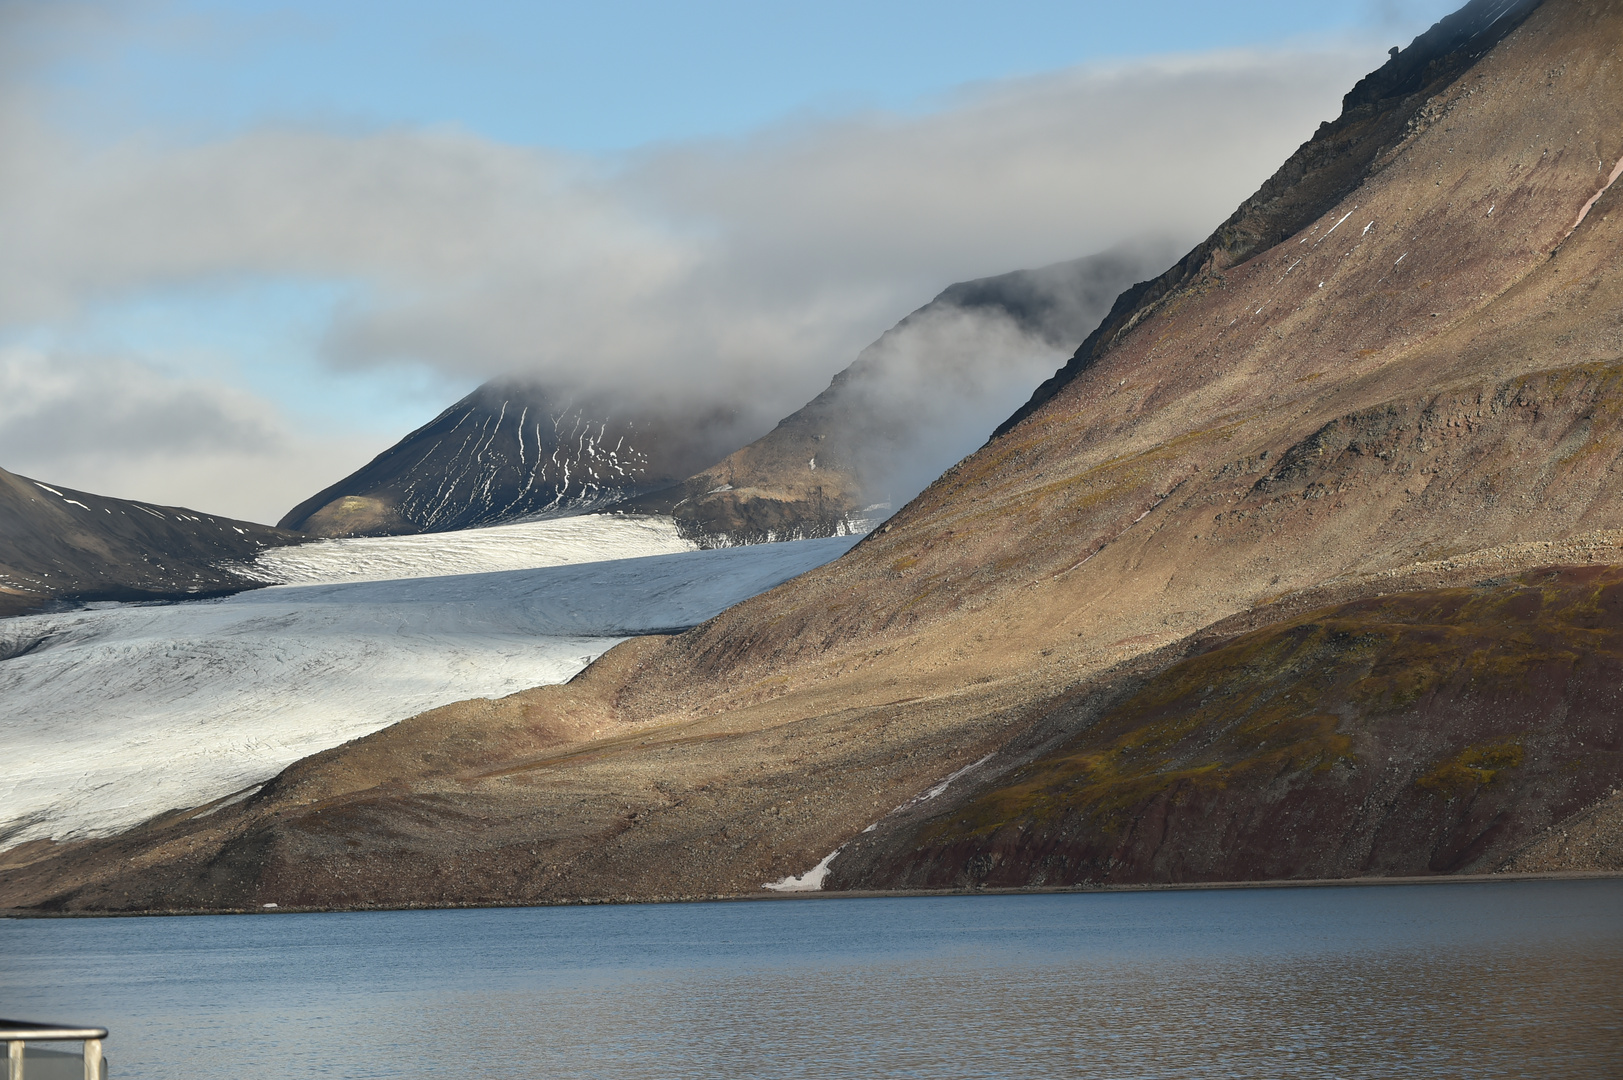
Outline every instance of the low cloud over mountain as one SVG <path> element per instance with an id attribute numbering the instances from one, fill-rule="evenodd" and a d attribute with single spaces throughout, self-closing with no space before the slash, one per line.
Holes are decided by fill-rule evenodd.
<path id="1" fill-rule="evenodd" d="M 1336 108 L 1337 92 L 1369 64 L 1364 50 L 1252 52 L 1155 59 L 974 86 L 910 112 L 790 120 L 748 137 L 656 146 L 608 160 L 509 145 L 460 129 L 349 130 L 285 124 L 190 140 L 155 131 L 108 141 L 69 131 L 24 49 L 0 98 L 0 342 L 28 343 L 44 368 L 84 354 L 102 358 L 142 303 L 185 316 L 228 296 L 294 283 L 321 294 L 293 315 L 287 350 L 313 353 L 178 361 L 162 332 L 141 335 L 118 355 L 160 382 L 210 375 L 259 400 L 270 425 L 298 435 L 314 455 L 274 446 L 229 479 L 197 474 L 194 490 L 161 495 L 207 506 L 264 487 L 252 516 L 268 519 L 363 461 L 407 425 L 357 409 L 336 431 L 320 404 L 336 380 L 426 370 L 458 392 L 495 375 L 530 375 L 561 391 L 674 396 L 705 406 L 752 402 L 774 417 L 800 407 L 885 327 L 951 282 L 1047 263 L 1143 236 L 1192 241 Z M 38 9 L 3 8 L 0 31 L 37 47 L 81 40 Z M 102 491 L 110 485 L 68 450 L 36 444 L 30 469 Z M 164 436 L 131 435 L 125 459 L 162 461 Z M 219 438 L 210 452 L 229 454 L 247 426 Z"/>

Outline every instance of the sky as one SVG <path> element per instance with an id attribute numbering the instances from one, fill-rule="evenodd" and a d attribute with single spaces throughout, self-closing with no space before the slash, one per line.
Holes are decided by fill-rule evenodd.
<path id="1" fill-rule="evenodd" d="M 797 409 L 885 329 L 950 283 L 1146 241 L 1191 246 L 1210 231 L 1337 108 L 1350 85 L 1456 4 L 1431 2 L 977 3 L 521 3 L 514 0 L 300 2 L 0 0 L 0 466 L 50 483 L 266 521 L 357 467 L 485 379 L 518 372 L 569 389 L 613 389 L 635 399 L 744 397 L 773 416 Z"/>

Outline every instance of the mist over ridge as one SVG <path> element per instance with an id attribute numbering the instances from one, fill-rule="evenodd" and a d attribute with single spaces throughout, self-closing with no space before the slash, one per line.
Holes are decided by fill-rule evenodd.
<path id="1" fill-rule="evenodd" d="M 673 516 L 684 537 L 706 546 L 845 534 L 869 529 L 975 447 L 1103 315 L 1120 291 L 1161 271 L 1176 251 L 1168 242 L 1138 241 L 1092 256 L 953 285 L 880 336 L 811 401 L 782 419 L 771 417 L 768 404 L 724 386 L 703 386 L 698 393 L 654 393 L 635 385 L 581 391 L 517 375 L 489 381 L 355 472 L 301 502 L 281 518 L 279 526 L 329 537 L 439 532 L 527 519 L 602 511 Z"/>
<path id="2" fill-rule="evenodd" d="M 1367 42 L 1318 49 L 1234 51 L 1106 64 L 968 87 L 917 112 L 791 118 L 747 136 L 658 145 L 604 159 L 503 143 L 457 128 L 348 129 L 286 120 L 198 138 L 153 129 L 99 142 L 59 121 L 50 93 L 19 64 L 0 83 L 0 350 L 0 464 L 74 486 L 272 521 L 295 502 L 356 468 L 478 382 L 515 375 L 584 398 L 640 392 L 702 413 L 713 407 L 757 409 L 762 430 L 801 406 L 894 321 L 951 282 L 1050 263 L 1148 235 L 1188 244 L 1332 112 L 1339 88 L 1366 65 Z M 129 423 L 123 400 L 175 418 L 162 424 Z M 218 327 L 217 309 L 243 311 Z M 269 338 L 252 320 L 273 318 Z"/>

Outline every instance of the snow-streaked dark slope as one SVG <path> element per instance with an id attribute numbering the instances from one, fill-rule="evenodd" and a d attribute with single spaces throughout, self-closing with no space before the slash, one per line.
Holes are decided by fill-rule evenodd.
<path id="1" fill-rule="evenodd" d="M 859 531 L 904 501 L 978 445 L 1050 370 L 1044 365 L 1072 350 L 1103 318 L 1122 289 L 1160 272 L 1177 254 L 1169 243 L 1142 242 L 1067 262 L 954 284 L 890 329 L 833 379 L 828 388 L 766 435 L 673 488 L 624 503 L 627 510 L 673 514 L 684 535 L 701 543 L 752 542 Z"/>
<path id="2" fill-rule="evenodd" d="M 204 514 L 187 509 L 105 497 L 39 482 L 0 469 L 0 616 L 16 615 L 64 602 L 157 600 L 222 595 L 262 586 L 265 582 L 238 572 L 267 547 L 304 541 L 306 537 L 261 525 Z"/>
<path id="3" fill-rule="evenodd" d="M 633 412 L 622 403 L 586 398 L 564 399 L 535 384 L 499 379 L 483 385 L 356 472 L 293 508 L 279 526 L 323 536 L 391 535 L 464 529 L 540 515 L 588 512 L 673 483 L 735 447 L 741 436 L 734 413 L 719 407 Z"/>

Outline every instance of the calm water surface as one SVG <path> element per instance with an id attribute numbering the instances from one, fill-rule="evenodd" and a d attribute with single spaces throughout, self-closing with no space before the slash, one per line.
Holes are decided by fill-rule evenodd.
<path id="1" fill-rule="evenodd" d="M 0 921 L 0 1016 L 104 1024 L 115 1078 L 475 1077 L 594 1078 L 1065 1077 L 1106 1078 L 1623 1077 L 1623 880 L 1234 891 L 862 900 L 238 917 Z"/>

